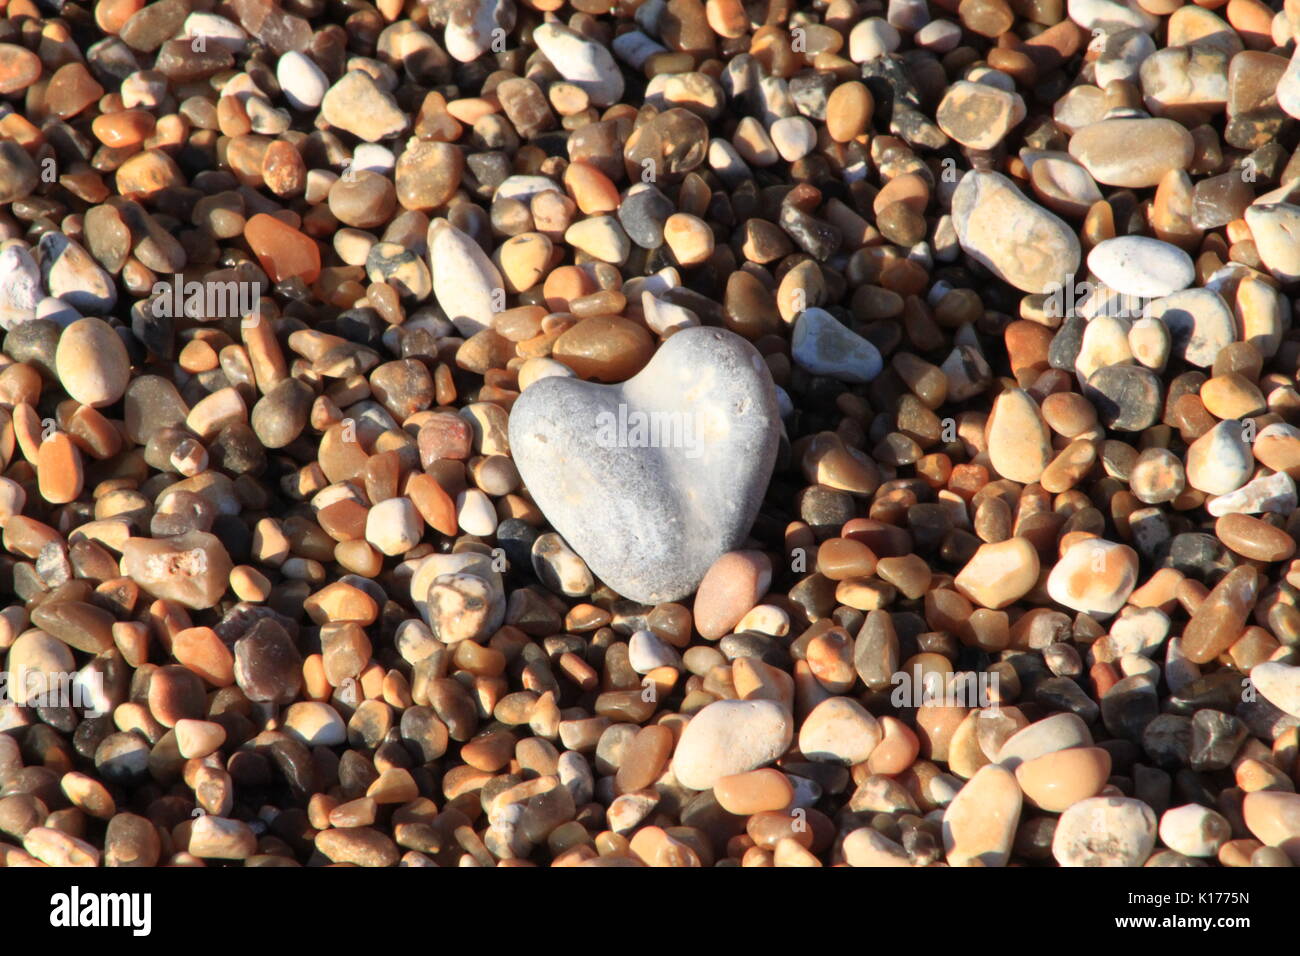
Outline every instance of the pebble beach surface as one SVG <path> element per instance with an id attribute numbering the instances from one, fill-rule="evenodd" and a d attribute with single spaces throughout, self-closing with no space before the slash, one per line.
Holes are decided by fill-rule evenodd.
<path id="1" fill-rule="evenodd" d="M 1288 0 L 354 0 L 0 1 L 0 866 L 1300 866 L 1300 328 L 1300 1 Z"/>

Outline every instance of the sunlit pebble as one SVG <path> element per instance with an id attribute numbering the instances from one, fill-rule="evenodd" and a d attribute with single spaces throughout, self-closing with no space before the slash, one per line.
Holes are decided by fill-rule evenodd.
<path id="1" fill-rule="evenodd" d="M 0 44 L 0 275 L 0 522 L 13 600 L 0 614 L 6 677 L 67 675 L 114 724 L 92 749 L 61 706 L 34 709 L 0 739 L 0 865 L 241 862 L 255 855 L 368 866 L 633 861 L 656 865 L 1300 865 L 1291 719 L 1300 716 L 1293 525 L 1300 460 L 1295 344 L 1287 336 L 1300 264 L 1297 164 L 1283 119 L 1300 115 L 1300 74 L 1287 15 L 1241 0 L 1222 8 L 1071 0 L 1067 13 L 982 0 L 945 7 L 895 0 L 852 19 L 836 3 L 762 26 L 739 0 L 527 16 L 508 0 L 477 0 L 446 18 L 408 18 L 395 0 L 339 21 L 242 1 L 219 13 L 104 0 L 74 29 L 17 0 L 19 31 Z M 921 707 L 905 716 L 887 695 L 899 670 L 944 679 L 980 659 L 999 708 Z M 1245 793 L 1236 834 L 1225 811 L 1162 804 L 1190 771 L 1215 800 L 1226 781 Z M 168 787 L 182 822 L 163 836 L 141 802 L 179 748 L 190 764 Z M 677 788 L 708 789 L 744 826 L 719 838 Z M 1247 674 L 1261 699 L 1229 701 L 1216 686 Z M 266 770 L 245 743 L 281 736 Z M 72 809 L 30 817 L 57 786 Z M 70 149 L 59 129 L 85 132 L 99 151 Z M 78 829 L 68 812 L 108 822 Z"/>

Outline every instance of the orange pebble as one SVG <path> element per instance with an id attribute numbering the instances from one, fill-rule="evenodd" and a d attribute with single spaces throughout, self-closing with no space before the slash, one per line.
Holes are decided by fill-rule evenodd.
<path id="1" fill-rule="evenodd" d="M 248 220 L 245 226 L 244 235 L 262 267 L 274 283 L 297 277 L 308 283 L 314 282 L 321 274 L 320 252 L 316 243 L 296 229 L 265 213 L 259 213 Z"/>

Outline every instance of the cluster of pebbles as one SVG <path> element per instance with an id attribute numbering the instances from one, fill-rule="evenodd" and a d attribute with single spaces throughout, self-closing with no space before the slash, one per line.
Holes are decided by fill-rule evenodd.
<path id="1" fill-rule="evenodd" d="M 62 865 L 1285 866 L 1300 864 L 1300 393 L 1295 291 L 1300 280 L 1300 3 L 1295 0 L 568 0 L 97 0 L 0 0 L 0 676 L 0 866 Z"/>

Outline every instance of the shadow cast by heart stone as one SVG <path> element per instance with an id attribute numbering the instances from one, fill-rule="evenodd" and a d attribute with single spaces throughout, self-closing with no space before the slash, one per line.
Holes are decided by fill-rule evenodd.
<path id="1" fill-rule="evenodd" d="M 781 433 L 774 385 L 762 357 L 747 341 L 724 329 L 700 327 L 673 334 L 638 375 L 618 385 L 604 385 L 568 378 L 548 377 L 529 386 L 512 407 L 509 442 L 522 478 L 545 517 L 586 562 L 597 577 L 624 596 L 647 604 L 678 600 L 692 593 L 714 559 L 743 543 L 760 506 L 775 463 Z"/>

